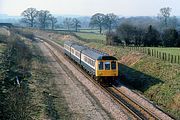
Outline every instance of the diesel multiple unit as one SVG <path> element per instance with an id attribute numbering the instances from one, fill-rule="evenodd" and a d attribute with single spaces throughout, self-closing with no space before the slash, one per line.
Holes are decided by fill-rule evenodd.
<path id="1" fill-rule="evenodd" d="M 112 80 L 115 80 L 118 76 L 118 67 L 117 60 L 116 58 L 105 53 L 100 52 L 94 49 L 90 48 L 86 46 L 84 46 L 72 41 L 65 41 L 64 44 L 64 54 L 71 58 L 72 59 L 77 63 L 84 69 L 92 76 L 97 80 L 100 81 L 112 82 Z"/>

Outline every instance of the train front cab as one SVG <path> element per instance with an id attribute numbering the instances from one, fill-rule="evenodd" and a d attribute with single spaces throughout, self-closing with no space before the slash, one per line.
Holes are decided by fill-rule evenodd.
<path id="1" fill-rule="evenodd" d="M 96 60 L 96 75 L 97 79 L 101 79 L 101 81 L 109 83 L 113 82 L 117 79 L 118 75 L 118 66 L 117 59 L 115 57 L 109 56 L 104 56 L 106 57 L 101 57 L 97 59 L 99 60 Z"/>

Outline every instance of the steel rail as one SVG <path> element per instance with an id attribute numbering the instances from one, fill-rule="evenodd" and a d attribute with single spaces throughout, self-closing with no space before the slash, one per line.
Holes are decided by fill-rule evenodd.
<path id="1" fill-rule="evenodd" d="M 91 77 L 76 64 L 71 60 L 66 57 L 64 58 L 69 62 L 79 71 L 87 78 L 97 87 L 101 89 L 107 93 L 108 93 L 108 95 L 112 97 L 116 102 L 117 103 L 121 106 L 125 108 L 135 119 L 142 120 L 150 119 L 159 120 L 160 118 L 143 106 L 138 103 L 134 100 L 125 94 L 123 93 L 114 86 L 110 87 L 104 87 L 101 85 Z M 54 48 L 59 52 L 62 54 L 63 54 L 63 47 L 54 42 L 38 36 L 39 39 L 41 39 Z M 56 59 L 58 59 L 58 58 L 50 47 L 46 45 L 47 47 Z"/>

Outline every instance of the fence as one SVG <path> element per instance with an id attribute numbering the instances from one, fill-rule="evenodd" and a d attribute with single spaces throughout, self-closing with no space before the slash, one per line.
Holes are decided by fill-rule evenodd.
<path id="1" fill-rule="evenodd" d="M 172 63 L 175 63 L 180 64 L 180 55 L 173 55 L 169 53 L 159 51 L 155 49 L 148 48 L 142 47 L 125 47 L 131 50 L 141 51 L 139 52 L 141 52 L 149 55 L 160 59 L 164 61 L 168 61 Z"/>

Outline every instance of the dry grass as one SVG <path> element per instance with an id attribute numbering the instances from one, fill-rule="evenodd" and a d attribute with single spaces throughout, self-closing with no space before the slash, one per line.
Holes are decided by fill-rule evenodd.
<path id="1" fill-rule="evenodd" d="M 10 33 L 7 29 L 0 27 L 0 35 L 10 36 Z"/>
<path id="2" fill-rule="evenodd" d="M 14 36 L 9 36 L 8 40 L 9 40 L 6 45 L 5 50 L 2 50 L 3 55 L 1 59 L 2 61 L 0 67 L 0 78 L 1 76 L 0 83 L 0 116 L 2 120 L 10 119 L 13 120 L 17 119 L 20 120 L 26 120 L 37 119 L 41 120 L 46 118 L 45 111 L 46 106 L 44 102 L 43 90 L 41 89 L 43 85 L 43 81 L 49 78 L 47 74 L 43 73 L 48 73 L 49 69 L 47 67 L 46 63 L 41 62 L 45 59 L 41 56 L 37 55 L 37 49 L 34 49 L 34 46 L 32 42 L 25 38 L 21 39 L 21 37 L 17 35 L 13 34 L 12 35 Z M 16 81 L 16 76 L 18 76 L 20 82 L 19 86 Z M 4 47 L 1 48 L 4 49 Z"/>

